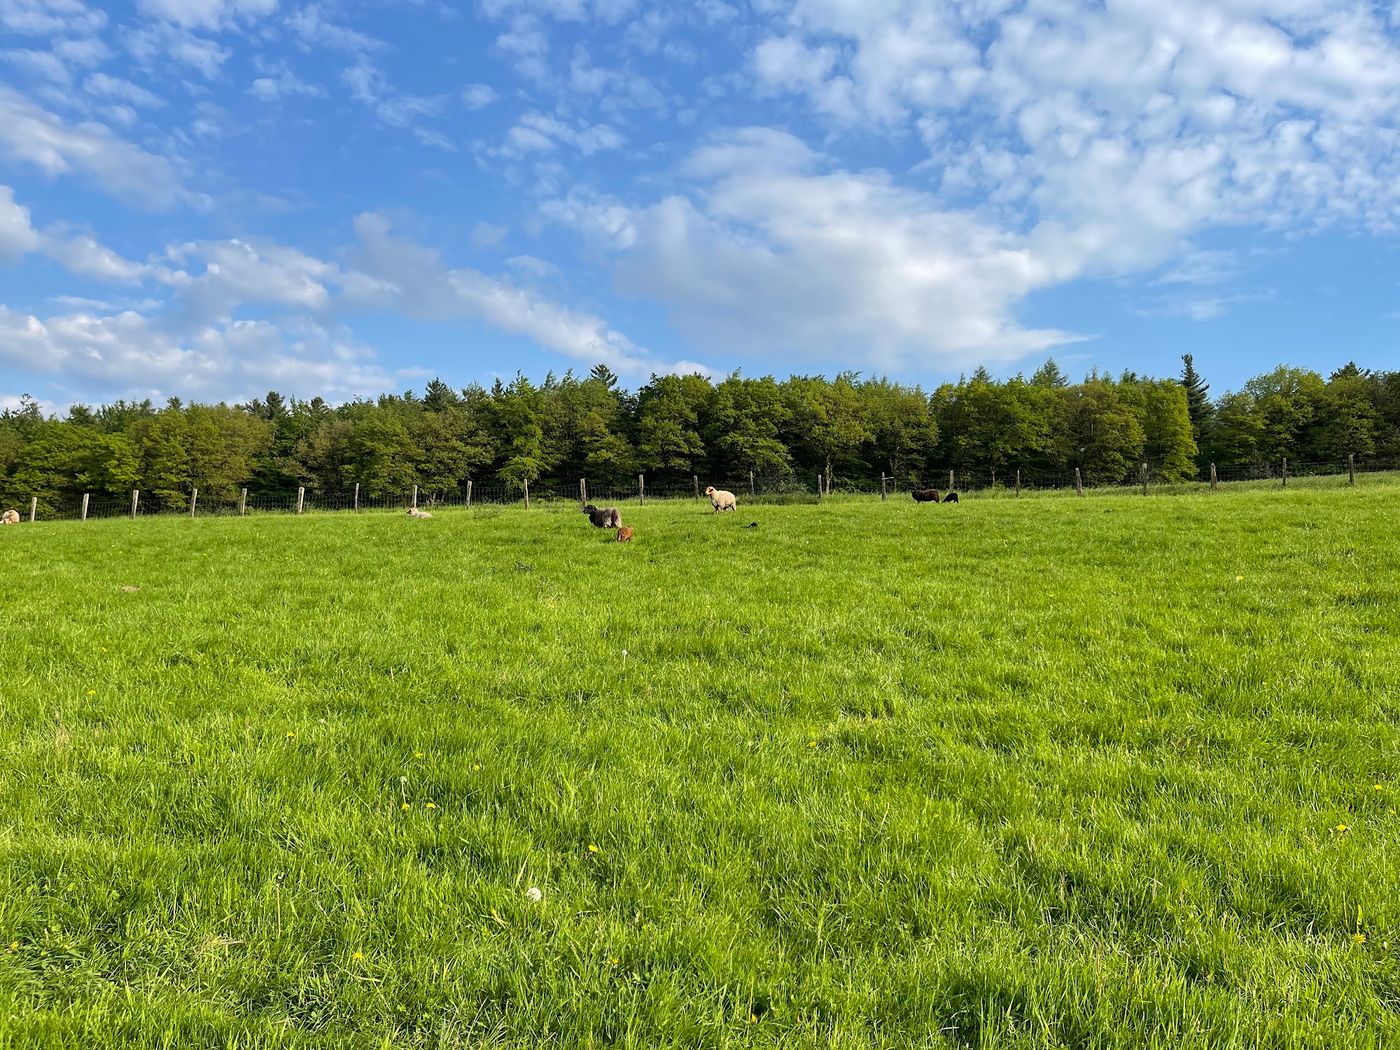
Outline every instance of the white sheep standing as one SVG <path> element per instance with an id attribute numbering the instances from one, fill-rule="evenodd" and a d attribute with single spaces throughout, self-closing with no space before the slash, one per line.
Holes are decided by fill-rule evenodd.
<path id="1" fill-rule="evenodd" d="M 0 525 L 15 525 L 20 523 L 20 515 L 15 509 L 8 509 L 0 517 Z"/>
<path id="2" fill-rule="evenodd" d="M 705 493 L 710 499 L 715 512 L 726 511 L 734 511 L 737 507 L 737 497 L 731 492 L 723 490 L 718 490 L 711 486 L 705 489 Z"/>

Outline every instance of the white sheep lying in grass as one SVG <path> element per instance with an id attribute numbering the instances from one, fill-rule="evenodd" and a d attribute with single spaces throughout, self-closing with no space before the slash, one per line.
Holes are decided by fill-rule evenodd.
<path id="1" fill-rule="evenodd" d="M 731 492 L 723 490 L 718 490 L 711 486 L 705 489 L 705 493 L 710 499 L 715 512 L 726 511 L 734 511 L 737 506 L 737 497 Z"/>
<path id="2" fill-rule="evenodd" d="M 18 512 L 13 509 L 5 511 L 0 517 L 0 525 L 15 525 L 20 523 L 20 517 Z"/>
<path id="3" fill-rule="evenodd" d="M 425 519 L 432 518 L 432 512 L 421 510 L 417 508 L 410 508 L 407 513 L 410 518 L 419 519 Z"/>

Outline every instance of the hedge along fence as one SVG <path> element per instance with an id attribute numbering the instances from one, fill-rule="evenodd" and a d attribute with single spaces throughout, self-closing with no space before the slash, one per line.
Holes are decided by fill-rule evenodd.
<path id="1" fill-rule="evenodd" d="M 433 491 L 414 486 L 406 493 L 368 495 L 358 485 L 344 493 L 317 493 L 302 487 L 282 493 L 201 492 L 154 494 L 135 490 L 125 495 L 87 493 L 71 503 L 51 503 L 34 496 L 17 509 L 23 522 L 168 515 L 197 517 L 281 513 L 359 512 L 482 506 L 637 505 L 651 502 L 688 500 L 708 505 L 701 477 L 693 475 L 689 482 L 666 481 L 657 485 L 640 474 L 632 485 L 593 484 L 583 477 L 575 486 L 478 486 L 469 480 L 456 490 Z M 1001 497 L 1030 492 L 1119 492 L 1136 489 L 1167 494 L 1241 483 L 1286 488 L 1290 483 L 1356 485 L 1358 476 L 1400 473 L 1400 461 L 1359 461 L 1350 456 L 1346 462 L 1281 462 L 1247 467 L 1206 468 L 1195 481 L 1164 480 L 1148 463 L 1141 464 L 1135 482 L 1105 481 L 1083 470 L 1048 472 L 1025 469 L 938 472 L 914 487 L 891 478 L 825 477 L 817 473 L 812 479 L 761 480 L 754 477 L 713 483 L 715 488 L 734 492 L 740 500 L 762 504 L 819 503 L 834 498 L 891 498 L 915 487 L 970 492 Z"/>

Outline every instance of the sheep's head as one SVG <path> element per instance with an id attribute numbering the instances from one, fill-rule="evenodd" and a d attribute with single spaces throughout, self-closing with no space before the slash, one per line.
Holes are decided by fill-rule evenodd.
<path id="1" fill-rule="evenodd" d="M 712 496 L 716 491 L 713 486 L 709 486 L 704 490 L 704 494 L 708 496 Z"/>

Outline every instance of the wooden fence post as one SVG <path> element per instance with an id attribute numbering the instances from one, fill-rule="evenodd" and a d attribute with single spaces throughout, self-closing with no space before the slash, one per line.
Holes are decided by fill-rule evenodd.
<path id="1" fill-rule="evenodd" d="M 955 481 L 955 470 L 949 469 L 948 488 L 951 491 L 956 488 Z"/>
<path id="2" fill-rule="evenodd" d="M 411 502 L 411 509 L 417 509 L 418 505 L 418 485 L 414 484 L 412 487 Z"/>
<path id="3" fill-rule="evenodd" d="M 88 514 L 90 496 L 87 492 L 83 494 L 81 509 L 81 520 L 86 522 Z"/>
<path id="4" fill-rule="evenodd" d="M 198 493 L 198 488 L 196 487 L 192 489 L 192 494 L 190 506 L 190 515 L 192 519 L 196 516 L 196 512 Z"/>
<path id="5" fill-rule="evenodd" d="M 638 474 L 639 498 L 639 505 L 644 505 L 645 499 L 645 489 L 644 474 Z"/>
<path id="6" fill-rule="evenodd" d="M 1016 497 L 1019 497 L 1021 493 L 1021 472 L 1018 468 L 1016 472 L 1015 483 L 1015 491 Z"/>
<path id="7" fill-rule="evenodd" d="M 880 480 L 881 486 L 881 497 L 882 501 L 887 501 L 887 489 L 886 482 L 887 480 L 882 471 Z"/>
<path id="8" fill-rule="evenodd" d="M 1218 481 L 1218 477 L 1217 468 L 1215 463 L 1210 463 L 1210 488 L 1213 492 L 1217 489 Z"/>
<path id="9" fill-rule="evenodd" d="M 139 499 L 139 490 L 132 490 L 130 514 L 131 520 L 136 520 L 138 511 Z"/>
<path id="10" fill-rule="evenodd" d="M 700 499 L 700 488 L 698 482 L 698 475 L 693 475 L 694 490 L 695 498 L 698 502 Z"/>
<path id="11" fill-rule="evenodd" d="M 473 482 L 469 479 L 466 484 L 466 507 L 470 508 L 472 500 L 472 494 Z"/>
<path id="12" fill-rule="evenodd" d="M 1143 496 L 1148 495 L 1148 483 L 1149 477 L 1148 464 L 1145 462 L 1141 464 L 1140 473 Z"/>
<path id="13" fill-rule="evenodd" d="M 581 506 L 586 506 L 588 502 L 587 496 L 586 479 L 580 478 L 579 485 L 580 500 Z"/>
<path id="14" fill-rule="evenodd" d="M 1288 479 L 1288 462 L 1286 457 L 1283 457 L 1282 462 L 1282 487 L 1286 487 Z"/>
<path id="15" fill-rule="evenodd" d="M 752 499 L 755 495 L 755 490 L 754 471 L 749 471 L 749 480 L 750 496 Z"/>
<path id="16" fill-rule="evenodd" d="M 305 487 L 299 487 L 297 496 L 296 513 L 299 515 L 303 513 L 304 509 L 304 503 Z"/>
<path id="17" fill-rule="evenodd" d="M 820 502 L 823 498 L 823 475 L 819 472 L 816 477 L 817 490 L 817 494 Z"/>
<path id="18" fill-rule="evenodd" d="M 354 486 L 353 503 L 353 510 L 358 512 L 360 503 L 360 483 L 356 482 Z"/>
<path id="19" fill-rule="evenodd" d="M 37 496 L 31 498 L 31 504 L 29 518 L 30 523 L 34 523 L 36 521 L 37 513 L 37 505 L 38 501 Z"/>
<path id="20" fill-rule="evenodd" d="M 530 504 L 529 499 L 529 484 L 528 480 L 523 481 L 524 503 L 525 508 L 529 509 Z"/>
<path id="21" fill-rule="evenodd" d="M 1355 486 L 1355 475 L 1354 454 L 1348 454 L 1348 464 L 1349 484 Z"/>
<path id="22" fill-rule="evenodd" d="M 239 513 L 240 516 L 246 516 L 247 495 L 248 489 L 245 487 L 240 490 Z"/>
<path id="23" fill-rule="evenodd" d="M 1084 489 L 1081 468 L 1077 467 L 1075 469 L 1075 484 L 1077 495 L 1081 497 L 1084 495 Z"/>

